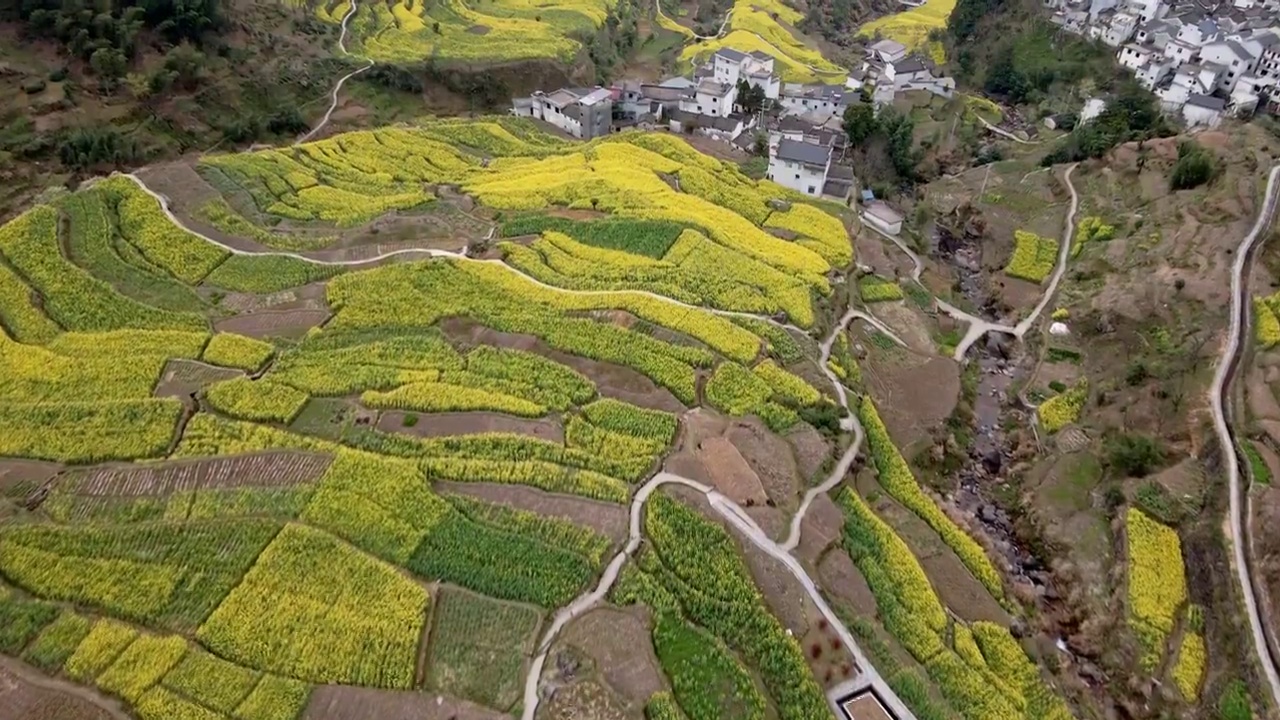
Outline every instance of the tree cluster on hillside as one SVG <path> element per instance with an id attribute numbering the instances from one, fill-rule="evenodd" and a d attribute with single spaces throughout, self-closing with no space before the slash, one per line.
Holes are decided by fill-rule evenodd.
<path id="1" fill-rule="evenodd" d="M 1068 100 L 1074 103 L 1073 90 L 1085 80 L 1104 92 L 1125 76 L 1117 68 L 1113 50 L 1098 41 L 1090 41 L 1062 30 L 1048 21 L 1039 5 L 1029 0 L 959 0 L 949 19 L 947 35 L 958 78 L 962 83 L 983 88 L 985 92 L 1013 104 L 1061 104 Z"/>
<path id="2" fill-rule="evenodd" d="M 899 11 L 902 7 L 894 0 L 809 0 L 806 12 L 798 27 L 804 33 L 819 36 L 834 44 L 844 47 L 851 47 L 856 40 L 856 32 L 861 24 L 872 17 Z"/>
<path id="3" fill-rule="evenodd" d="M 848 141 L 848 146 L 855 172 L 872 184 L 894 184 L 917 181 L 920 155 L 913 142 L 914 120 L 889 106 L 877 112 L 870 102 L 858 102 L 849 106 L 844 113 L 843 125 Z"/>
<path id="4" fill-rule="evenodd" d="M 605 22 L 596 33 L 584 41 L 589 56 L 595 68 L 597 83 L 604 84 L 610 81 L 616 65 L 627 58 L 638 45 L 640 39 L 637 23 L 641 12 L 633 0 L 619 0 L 607 16 Z"/>
<path id="5" fill-rule="evenodd" d="M 25 32 L 34 37 L 55 40 L 62 44 L 69 55 L 88 62 L 93 70 L 100 75 L 114 78 L 123 77 L 136 52 L 140 34 L 145 30 L 153 31 L 170 44 L 186 42 L 199 44 L 208 33 L 222 27 L 225 21 L 218 0 L 127 0 L 105 3 L 88 0 L 0 0 L 0 20 L 22 23 Z"/>
<path id="6" fill-rule="evenodd" d="M 1118 144 L 1172 135 L 1174 131 L 1160 112 L 1153 95 L 1131 80 L 1121 84 L 1117 92 L 1107 100 L 1106 108 L 1095 118 L 1079 125 L 1041 160 L 1045 166 L 1100 157 Z"/>

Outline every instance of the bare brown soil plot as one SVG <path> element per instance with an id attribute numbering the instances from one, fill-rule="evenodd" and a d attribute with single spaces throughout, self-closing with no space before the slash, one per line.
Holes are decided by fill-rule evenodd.
<path id="1" fill-rule="evenodd" d="M 786 435 L 786 440 L 791 444 L 796 461 L 797 469 L 802 479 L 814 484 L 819 478 L 819 474 L 825 467 L 832 451 L 831 443 L 818 431 L 806 423 L 802 423 Z"/>
<path id="2" fill-rule="evenodd" d="M 285 487 L 315 480 L 327 469 L 331 459 L 323 455 L 295 452 L 279 451 L 258 454 L 203 460 L 187 461 L 151 466 L 106 467 L 69 476 L 59 483 L 59 492 L 84 496 L 109 496 L 122 497 L 158 496 L 178 492 L 217 488 L 252 487 Z"/>
<path id="3" fill-rule="evenodd" d="M 548 493 L 538 489 L 524 486 L 488 483 L 461 483 L 437 481 L 434 486 L 444 492 L 467 496 L 551 517 L 561 518 L 592 529 L 619 543 L 627 537 L 629 526 L 628 510 L 623 506 L 580 498 Z"/>
<path id="4" fill-rule="evenodd" d="M 128 720 L 128 716 L 116 701 L 105 698 L 85 688 L 45 677 L 15 660 L 0 657 L 0 720 Z"/>
<path id="5" fill-rule="evenodd" d="M 815 496 L 801 524 L 801 532 L 797 555 L 801 560 L 809 563 L 816 562 L 829 545 L 840 538 L 843 530 L 844 517 L 842 512 L 827 494 Z"/>
<path id="6" fill-rule="evenodd" d="M 297 288 L 264 294 L 233 292 L 226 293 L 218 304 L 220 308 L 239 314 L 245 314 L 267 310 L 277 311 L 307 309 L 307 310 L 328 309 L 324 283 L 316 282 Z"/>
<path id="7" fill-rule="evenodd" d="M 886 302 L 876 303 L 869 307 L 870 312 L 889 327 L 913 350 L 927 356 L 935 353 L 935 345 L 931 333 L 934 323 L 930 318 L 926 317 L 920 308 L 909 301 L 902 302 Z"/>
<path id="8" fill-rule="evenodd" d="M 713 486 L 727 497 L 740 505 L 747 506 L 764 504 L 768 498 L 759 478 L 732 443 L 723 437 L 705 439 L 698 446 L 697 454 Z"/>
<path id="9" fill-rule="evenodd" d="M 11 492 L 25 492 L 42 484 L 62 470 L 62 466 L 55 463 L 34 460 L 18 459 L 0 459 L 0 494 L 7 494 Z"/>
<path id="10" fill-rule="evenodd" d="M 216 382 L 233 378 L 243 374 L 240 370 L 210 366 L 196 361 L 176 359 L 167 361 L 153 394 L 157 397 L 187 397 L 207 386 Z"/>
<path id="11" fill-rule="evenodd" d="M 416 720 L 511 720 L 509 715 L 446 696 L 415 691 L 396 691 L 344 686 L 320 686 L 314 690 L 302 716 L 304 720 L 355 720 L 412 718 Z"/>
<path id="12" fill-rule="evenodd" d="M 770 431 L 755 417 L 735 422 L 725 435 L 759 477 L 766 493 L 775 506 L 789 510 L 794 509 L 798 502 L 799 489 L 803 486 L 790 445 L 786 441 Z"/>
<path id="13" fill-rule="evenodd" d="M 655 693 L 664 689 L 664 683 L 659 664 L 652 647 L 650 620 L 644 608 L 637 606 L 624 609 L 600 608 L 583 615 L 564 629 L 563 642 L 573 646 L 591 658 L 610 687 L 632 703 L 643 704 Z"/>
<path id="14" fill-rule="evenodd" d="M 567 354 L 551 348 L 538 338 L 530 335 L 500 332 L 490 329 L 464 318 L 449 318 L 439 324 L 450 339 L 473 345 L 483 344 L 531 351 L 575 369 L 593 381 L 602 396 L 625 401 L 642 407 L 676 413 L 684 412 L 685 407 L 670 391 L 655 384 L 652 380 L 632 369 L 611 363 L 598 361 Z"/>
<path id="15" fill-rule="evenodd" d="M 228 318 L 215 322 L 215 329 L 221 332 L 230 332 L 257 338 L 276 336 L 294 338 L 300 337 L 312 328 L 323 324 L 329 316 L 329 310 L 311 309 L 297 309 L 293 310 L 267 310 Z"/>
<path id="16" fill-rule="evenodd" d="M 431 437 L 498 432 L 522 434 L 559 443 L 564 441 L 564 431 L 559 421 L 553 418 L 527 419 L 488 412 L 467 412 L 428 414 L 408 413 L 397 411 L 383 412 L 378 423 L 378 429 L 387 432 L 397 432 L 423 437 Z M 405 420 L 410 414 L 418 418 L 412 425 L 406 425 Z"/>
<path id="17" fill-rule="evenodd" d="M 823 589 L 830 593 L 843 604 L 860 615 L 870 616 L 876 612 L 875 599 L 866 581 L 848 554 L 843 549 L 835 548 L 823 556 L 818 566 L 818 578 Z"/>
<path id="18" fill-rule="evenodd" d="M 959 398 L 960 388 L 960 366 L 949 358 L 926 357 L 896 349 L 871 355 L 872 361 L 862 363 L 863 375 L 881 416 L 895 443 L 909 456 L 911 446 L 927 438 L 931 430 L 937 427 L 952 413 Z"/>
<path id="19" fill-rule="evenodd" d="M 1252 524 L 1255 531 L 1251 534 L 1254 542 L 1253 556 L 1264 590 L 1265 603 L 1264 608 L 1273 627 L 1280 627 L 1280 533 L 1259 530 L 1277 527 L 1280 522 L 1280 487 L 1273 485 L 1252 490 L 1253 496 L 1251 501 L 1253 513 Z"/>

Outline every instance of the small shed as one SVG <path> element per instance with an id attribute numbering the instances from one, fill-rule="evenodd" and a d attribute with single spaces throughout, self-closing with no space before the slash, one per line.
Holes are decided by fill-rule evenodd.
<path id="1" fill-rule="evenodd" d="M 901 232 L 903 216 L 883 201 L 874 200 L 864 205 L 863 218 L 874 227 L 885 233 L 892 235 L 897 235 Z"/>

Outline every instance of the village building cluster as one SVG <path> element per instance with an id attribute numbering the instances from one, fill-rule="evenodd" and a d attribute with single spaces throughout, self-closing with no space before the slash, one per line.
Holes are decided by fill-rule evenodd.
<path id="1" fill-rule="evenodd" d="M 772 56 L 759 50 L 748 53 L 721 47 L 689 74 L 651 83 L 626 80 L 609 87 L 565 88 L 513 99 L 512 113 L 546 121 L 576 138 L 589 139 L 631 127 L 650 129 L 664 127 L 675 133 L 702 135 L 733 144 L 751 153 L 761 137 L 768 147 L 768 179 L 801 193 L 846 200 L 855 187 L 852 169 L 840 163 L 846 142 L 841 120 L 850 103 L 871 102 L 878 106 L 891 103 L 899 93 L 922 90 L 950 98 L 955 91 L 955 80 L 938 74 L 932 64 L 893 40 L 881 40 L 871 46 L 867 59 L 840 84 L 782 83 Z M 768 112 L 745 112 L 739 94 L 746 89 L 764 98 Z"/>
<path id="2" fill-rule="evenodd" d="M 1274 113 L 1278 110 L 1280 74 L 1280 0 L 1226 0 L 1210 6 L 1187 0 L 1046 0 L 1054 12 L 1052 20 L 1064 29 L 1115 47 L 1119 64 L 1133 73 L 1140 84 L 1156 94 L 1164 111 L 1182 118 L 1187 126 L 1216 127 L 1227 115 L 1248 115 L 1258 112 Z"/>

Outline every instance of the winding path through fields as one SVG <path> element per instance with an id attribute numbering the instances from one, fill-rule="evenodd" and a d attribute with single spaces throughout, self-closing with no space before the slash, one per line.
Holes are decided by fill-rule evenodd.
<path id="1" fill-rule="evenodd" d="M 134 173 L 121 173 L 158 202 L 167 219 L 181 229 L 231 254 L 247 256 L 285 257 L 322 266 L 355 267 L 375 264 L 393 257 L 416 255 L 432 258 L 445 258 L 459 261 L 493 265 L 504 269 L 541 288 L 583 297 L 629 295 L 654 299 L 691 310 L 708 312 L 725 317 L 737 317 L 764 321 L 783 329 L 807 335 L 806 330 L 764 315 L 714 308 L 687 303 L 662 295 L 643 290 L 577 290 L 562 288 L 545 283 L 497 259 L 472 258 L 460 252 L 429 248 L 406 248 L 355 260 L 325 260 L 290 251 L 259 251 L 237 248 L 205 235 L 190 227 L 173 213 L 166 197 L 151 188 Z M 859 310 L 850 310 L 849 314 L 870 324 L 900 346 L 906 347 L 906 343 L 890 328 L 874 316 Z"/>
<path id="2" fill-rule="evenodd" d="M 1228 389 L 1238 364 L 1248 324 L 1248 280 L 1247 275 L 1253 250 L 1265 236 L 1275 212 L 1277 201 L 1277 182 L 1280 177 L 1280 165 L 1276 165 L 1269 173 L 1263 204 L 1253 227 L 1236 250 L 1231 279 L 1231 314 L 1227 342 L 1216 370 L 1210 393 L 1211 411 L 1229 481 L 1229 520 L 1233 561 L 1244 600 L 1257 657 L 1263 670 L 1273 702 L 1280 706 L 1280 676 L 1268 647 L 1264 618 L 1260 614 L 1255 594 L 1248 555 L 1249 540 L 1245 527 L 1244 514 L 1248 512 L 1247 489 L 1242 487 L 1240 466 L 1226 408 Z"/>
<path id="3" fill-rule="evenodd" d="M 841 425 L 854 433 L 854 438 L 829 477 L 818 486 L 808 491 L 792 521 L 788 538 L 781 545 L 773 541 L 735 504 L 712 489 L 693 480 L 662 471 L 640 487 L 632 500 L 628 544 L 610 561 L 596 587 L 555 613 L 526 679 L 523 720 L 533 720 L 538 704 L 538 685 L 550 646 L 566 624 L 599 603 L 614 585 L 623 566 L 639 547 L 642 540 L 643 506 L 651 493 L 664 484 L 682 484 L 705 494 L 712 507 L 740 530 L 745 538 L 765 552 L 783 562 L 840 637 L 842 643 L 855 659 L 867 684 L 872 685 L 903 720 L 916 720 L 866 659 L 852 636 L 827 604 L 812 579 L 790 553 L 799 543 L 801 523 L 815 497 L 830 490 L 840 482 L 852 464 L 863 442 L 864 434 L 855 414 L 851 413 Z M 396 255 L 415 254 L 499 265 L 537 285 L 557 291 L 583 295 L 604 294 L 616 295 L 618 291 L 572 291 L 547 285 L 499 261 L 470 258 L 458 252 L 430 249 L 402 250 L 358 261 L 324 261 L 289 252 L 256 252 L 232 247 L 193 230 L 173 214 L 165 197 L 150 188 L 136 175 L 124 174 L 157 201 L 168 220 L 189 233 L 233 254 L 282 256 L 323 265 L 364 265 Z M 857 309 L 849 309 L 821 345 L 820 367 L 832 383 L 839 405 L 849 410 L 847 391 L 826 364 L 836 338 L 854 318 L 871 324 L 901 345 L 903 341 L 877 319 Z M 647 291 L 622 291 L 656 299 L 686 308 L 709 311 L 719 315 L 752 318 L 803 334 L 803 330 L 765 316 L 695 306 Z"/>
<path id="4" fill-rule="evenodd" d="M 373 59 L 367 59 L 366 65 L 339 78 L 331 92 L 331 102 L 321 121 L 313 128 L 299 139 L 295 144 L 299 144 L 309 140 L 327 125 L 339 102 L 339 93 L 343 85 L 350 79 L 370 69 L 374 64 Z M 345 41 L 348 30 L 348 22 L 356 13 L 357 9 L 356 0 L 350 0 L 348 12 L 343 16 L 338 44 L 339 50 L 344 55 L 353 56 L 346 48 Z"/>
<path id="5" fill-rule="evenodd" d="M 695 489 L 706 496 L 711 507 L 737 529 L 746 540 L 782 563 L 803 588 L 830 626 L 834 628 L 846 650 L 853 656 L 860 671 L 859 683 L 873 687 L 901 720 L 915 720 L 915 717 L 870 663 L 852 635 L 832 610 L 811 578 L 791 553 L 799 543 L 801 523 L 814 498 L 838 485 L 851 466 L 863 442 L 865 432 L 852 413 L 848 419 L 854 438 L 829 477 L 821 484 L 808 492 L 792 520 L 788 538 L 781 544 L 773 542 L 738 505 L 712 488 L 685 477 L 661 471 L 637 490 L 630 509 L 630 534 L 628 543 L 609 564 L 596 587 L 555 613 L 551 625 L 543 636 L 525 683 L 522 720 L 534 720 L 540 698 L 538 692 L 542 671 L 552 644 L 565 625 L 603 600 L 615 583 L 622 568 L 638 549 L 642 541 L 643 507 L 651 493 L 664 484 L 679 484 Z M 847 394 L 839 379 L 825 366 L 835 339 L 848 323 L 862 314 L 849 310 L 822 344 L 821 367 L 833 383 L 840 405 L 849 409 Z M 828 694 L 828 700 L 834 706 L 839 694 L 848 691 L 842 686 Z"/>
<path id="6" fill-rule="evenodd" d="M 1067 168 L 1064 177 L 1071 196 L 1063 237 L 1059 245 L 1057 261 L 1048 286 L 1032 312 L 1015 326 L 1011 326 L 987 321 L 960 310 L 940 298 L 935 298 L 938 308 L 954 318 L 969 323 L 967 332 L 956 348 L 953 358 L 959 362 L 963 362 L 968 349 L 985 334 L 993 331 L 1007 333 L 1021 340 L 1051 301 L 1064 274 L 1075 229 L 1075 217 L 1078 210 L 1078 194 L 1070 177 L 1077 166 L 1073 164 Z M 898 245 L 918 263 L 918 258 L 903 244 Z"/>

